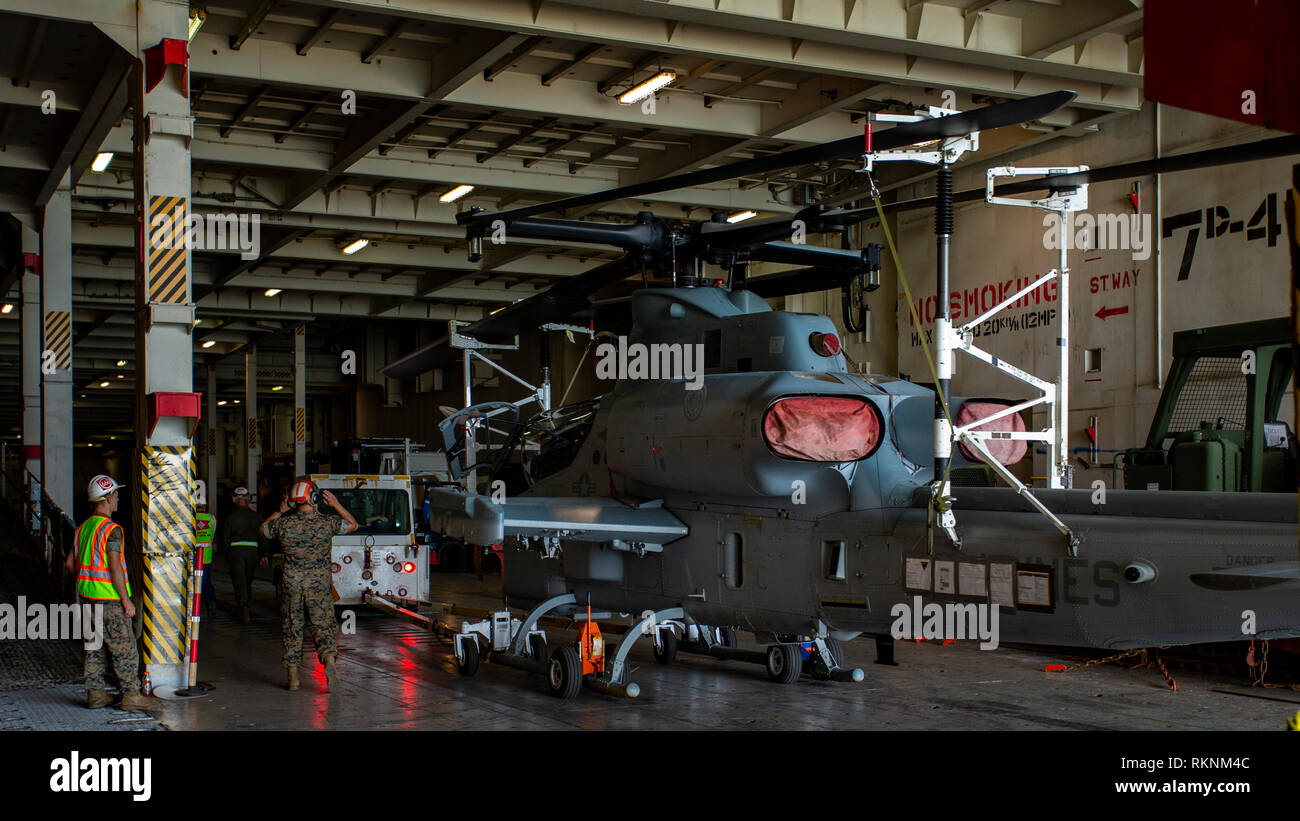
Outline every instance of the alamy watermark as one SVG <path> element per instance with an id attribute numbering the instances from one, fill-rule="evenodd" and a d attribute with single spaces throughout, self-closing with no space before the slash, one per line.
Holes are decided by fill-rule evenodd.
<path id="1" fill-rule="evenodd" d="M 1097 214 L 1066 212 L 1064 226 L 1059 214 L 1055 212 L 1044 213 L 1043 224 L 1045 228 L 1043 239 L 1044 248 L 1050 250 L 1066 249 L 1085 250 L 1131 250 L 1133 260 L 1144 260 L 1150 258 L 1153 247 L 1152 223 L 1150 214 L 1103 213 Z"/>
<path id="2" fill-rule="evenodd" d="M 703 387 L 704 344 L 670 343 L 628 343 L 626 336 L 619 336 L 617 344 L 603 343 L 597 346 L 596 377 L 603 380 L 670 379 L 686 379 L 685 390 L 696 391 Z"/>
<path id="3" fill-rule="evenodd" d="M 85 642 L 85 650 L 98 650 L 103 645 L 103 603 L 60 604 L 28 603 L 25 596 L 19 596 L 16 604 L 6 602 L 0 604 L 0 640 L 77 640 Z"/>
<path id="4" fill-rule="evenodd" d="M 976 603 L 947 602 L 943 604 L 923 602 L 920 596 L 914 596 L 912 602 L 899 602 L 891 608 L 890 615 L 894 619 L 890 633 L 893 638 L 908 640 L 919 638 L 930 640 L 980 639 L 980 650 L 995 650 L 999 645 L 999 605 L 986 602 Z"/>
<path id="5" fill-rule="evenodd" d="M 187 215 L 183 206 L 177 206 L 172 213 L 157 214 L 151 219 L 149 227 L 149 249 L 171 249 L 180 247 L 202 250 L 239 250 L 241 259 L 250 260 L 260 257 L 260 214 L 211 213 Z"/>

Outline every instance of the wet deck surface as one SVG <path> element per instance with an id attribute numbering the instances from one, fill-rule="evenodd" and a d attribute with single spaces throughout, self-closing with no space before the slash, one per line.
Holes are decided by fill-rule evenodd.
<path id="1" fill-rule="evenodd" d="M 1279 729 L 1300 706 L 1300 693 L 1269 691 L 1265 699 L 1239 681 L 1174 669 L 1178 692 L 1170 691 L 1158 671 L 1098 666 L 1062 674 L 1044 672 L 1045 664 L 1074 662 L 1067 655 L 1012 648 L 983 652 L 973 643 L 897 643 L 897 667 L 875 665 L 875 644 L 867 639 L 845 643 L 849 664 L 863 668 L 866 678 L 861 684 L 815 681 L 807 676 L 787 687 L 770 683 L 761 666 L 683 654 L 668 668 L 655 663 L 646 640 L 631 653 L 632 679 L 641 685 L 641 697 L 631 701 L 585 689 L 577 699 L 565 702 L 551 696 L 542 677 L 485 661 L 474 679 L 458 676 L 449 640 L 383 615 L 359 615 L 354 635 L 340 635 L 340 685 L 325 694 L 323 672 L 309 650 L 300 692 L 287 692 L 280 660 L 279 623 L 269 585 L 260 582 L 253 623 L 243 626 L 224 612 L 204 626 L 199 677 L 219 688 L 206 698 L 166 702 L 158 717 L 168 729 L 417 729 L 421 730 L 660 729 L 903 729 L 984 730 Z M 495 601 L 496 580 L 478 582 L 471 576 L 435 576 L 433 599 L 489 608 Z M 551 646 L 572 633 L 551 631 Z M 218 576 L 219 599 L 226 597 Z"/>

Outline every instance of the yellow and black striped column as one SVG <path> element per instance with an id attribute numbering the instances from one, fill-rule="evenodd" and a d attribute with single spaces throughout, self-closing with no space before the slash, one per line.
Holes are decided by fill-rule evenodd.
<path id="1" fill-rule="evenodd" d="M 139 475 L 143 585 L 143 654 L 146 665 L 180 664 L 186 660 L 187 605 L 193 547 L 195 543 L 195 512 L 192 493 L 196 472 L 193 450 L 190 446 L 146 446 L 142 452 Z"/>
<path id="2" fill-rule="evenodd" d="M 135 0 L 138 49 L 128 82 L 133 119 L 134 213 L 137 221 L 136 294 L 136 459 L 133 551 L 138 558 L 139 576 L 132 579 L 141 600 L 143 657 L 154 688 L 183 687 L 187 681 L 187 591 L 194 540 L 194 417 L 174 415 L 194 395 L 192 332 L 196 310 L 193 300 L 191 250 L 188 244 L 192 186 L 190 146 L 194 128 L 188 89 L 188 6 L 167 0 Z"/>
<path id="3" fill-rule="evenodd" d="M 72 334 L 71 311 L 45 311 L 44 320 L 44 340 L 43 351 L 52 355 L 49 359 L 54 368 L 61 371 L 70 371 L 72 366 Z"/>
<path id="4" fill-rule="evenodd" d="M 306 349 L 305 334 L 306 326 L 300 324 L 295 328 L 293 368 L 294 380 L 293 389 L 294 397 L 294 474 L 300 476 L 307 474 L 306 457 L 306 392 L 305 388 L 306 376 Z"/>

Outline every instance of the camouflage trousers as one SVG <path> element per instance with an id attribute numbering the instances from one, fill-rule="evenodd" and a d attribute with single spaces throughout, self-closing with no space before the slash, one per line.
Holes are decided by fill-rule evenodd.
<path id="1" fill-rule="evenodd" d="M 102 643 L 98 649 L 86 651 L 84 670 L 85 676 L 85 686 L 88 691 L 102 691 L 106 689 L 105 675 L 106 669 L 105 652 L 111 655 L 114 670 L 119 680 L 122 693 L 140 693 L 138 649 L 131 621 L 126 615 L 120 601 L 105 601 L 103 605 Z M 98 604 L 82 598 L 81 603 Z"/>
<path id="2" fill-rule="evenodd" d="M 325 564 L 309 567 L 296 566 L 289 561 L 284 568 L 281 605 L 283 645 L 283 663 L 286 668 L 302 666 L 302 646 L 306 624 L 311 624 L 317 657 L 323 663 L 326 656 L 337 656 L 337 624 L 334 616 L 331 579 L 329 566 Z"/>

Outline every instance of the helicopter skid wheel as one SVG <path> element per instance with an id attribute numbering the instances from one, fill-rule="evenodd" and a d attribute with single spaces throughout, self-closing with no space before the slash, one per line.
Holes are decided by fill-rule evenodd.
<path id="1" fill-rule="evenodd" d="M 553 651 L 548 672 L 548 684 L 551 694 L 562 699 L 573 699 L 580 693 L 582 685 L 582 666 L 577 652 L 573 647 L 561 646 Z"/>
<path id="2" fill-rule="evenodd" d="M 456 662 L 457 670 L 461 676 L 472 677 L 476 674 L 479 663 L 478 640 L 468 640 L 461 643 L 462 656 L 456 656 Z"/>
<path id="3" fill-rule="evenodd" d="M 658 632 L 659 644 L 653 644 L 653 653 L 656 662 L 663 665 L 671 665 L 675 660 L 677 649 L 677 639 L 673 630 L 666 629 Z"/>
<path id="4" fill-rule="evenodd" d="M 786 684 L 794 683 L 800 677 L 802 670 L 802 659 L 799 645 L 780 644 L 769 646 L 767 653 L 766 667 L 769 679 L 775 683 Z"/>

